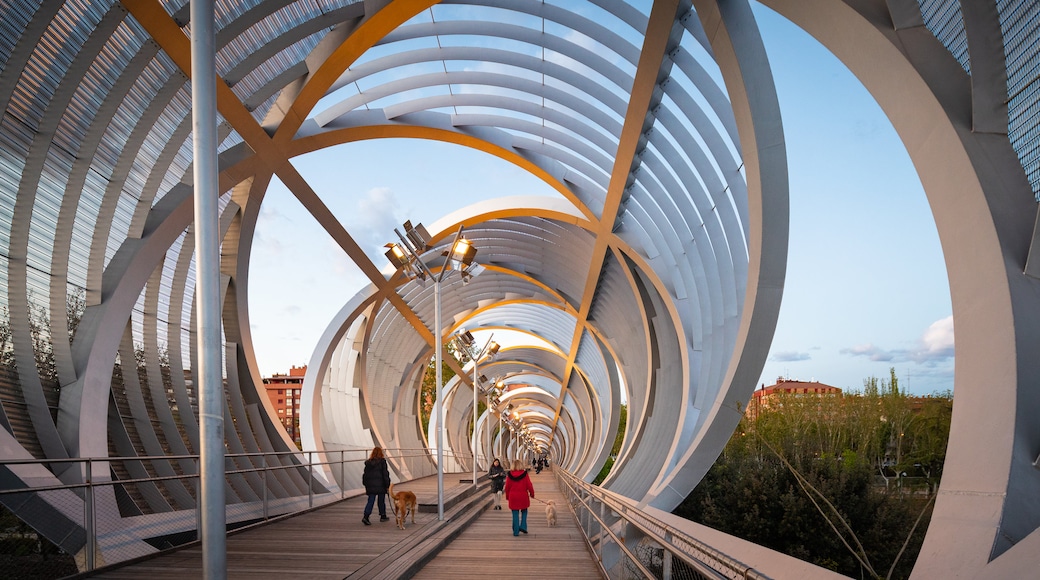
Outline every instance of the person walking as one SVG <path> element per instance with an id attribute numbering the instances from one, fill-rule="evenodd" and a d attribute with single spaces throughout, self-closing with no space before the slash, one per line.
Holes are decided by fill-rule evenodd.
<path id="1" fill-rule="evenodd" d="M 501 510 L 501 502 L 506 476 L 506 471 L 496 457 L 488 471 L 488 476 L 491 482 L 491 490 L 494 494 L 495 498 L 494 510 Z"/>
<path id="2" fill-rule="evenodd" d="M 387 463 L 381 447 L 377 446 L 372 451 L 369 458 L 365 461 L 362 481 L 368 497 L 362 520 L 363 525 L 370 525 L 369 518 L 373 510 L 373 506 L 378 500 L 378 508 L 381 523 L 389 520 L 386 510 L 385 496 L 391 481 Z"/>
<path id="3" fill-rule="evenodd" d="M 521 533 L 527 534 L 527 515 L 531 500 L 536 495 L 532 481 L 520 460 L 516 459 L 512 463 L 512 469 L 507 474 L 504 487 L 504 493 L 509 507 L 512 512 L 512 527 L 513 535 L 517 536 Z"/>

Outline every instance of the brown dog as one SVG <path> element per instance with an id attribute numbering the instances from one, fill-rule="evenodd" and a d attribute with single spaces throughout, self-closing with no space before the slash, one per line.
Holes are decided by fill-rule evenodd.
<path id="1" fill-rule="evenodd" d="M 546 502 L 545 513 L 548 527 L 555 527 L 557 522 L 557 515 L 555 503 L 553 500 L 548 500 L 550 501 Z"/>
<path id="2" fill-rule="evenodd" d="M 398 527 L 403 530 L 405 529 L 405 519 L 409 512 L 411 513 L 411 522 L 415 525 L 415 513 L 417 509 L 417 499 L 415 494 L 410 491 L 401 491 L 395 494 L 393 490 L 393 482 L 389 487 L 389 494 L 393 500 Z"/>

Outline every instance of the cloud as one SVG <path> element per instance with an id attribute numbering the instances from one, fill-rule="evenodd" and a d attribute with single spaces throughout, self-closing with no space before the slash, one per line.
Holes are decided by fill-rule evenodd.
<path id="1" fill-rule="evenodd" d="M 401 207 L 391 189 L 384 187 L 379 187 L 367 190 L 352 206 L 352 212 L 349 218 L 345 220 L 345 225 L 352 236 L 361 248 L 371 255 L 382 255 L 382 245 L 395 240 L 394 228 L 398 228 L 404 219 L 400 217 Z"/>
<path id="2" fill-rule="evenodd" d="M 275 209 L 271 204 L 262 204 L 259 213 L 253 239 L 254 247 L 274 255 L 280 255 L 286 252 L 286 246 L 277 235 L 278 232 L 294 231 L 295 227 L 291 218 Z"/>
<path id="3" fill-rule="evenodd" d="M 919 341 L 919 347 L 911 352 L 911 360 L 923 364 L 940 362 L 954 357 L 954 330 L 952 315 L 931 324 L 925 331 Z"/>
<path id="4" fill-rule="evenodd" d="M 953 320 L 952 315 L 933 323 L 925 330 L 913 349 L 898 349 L 886 350 L 871 344 L 859 345 L 839 350 L 841 354 L 866 357 L 871 361 L 880 362 L 912 362 L 927 366 L 934 366 L 954 358 L 954 335 Z"/>
<path id="5" fill-rule="evenodd" d="M 841 349 L 839 352 L 842 354 L 848 354 L 854 356 L 860 356 L 867 357 L 869 360 L 877 362 L 886 361 L 892 361 L 896 359 L 896 355 L 892 352 L 880 348 L 870 343 L 863 345 L 859 345 L 848 348 Z"/>
<path id="6" fill-rule="evenodd" d="M 793 362 L 810 360 L 811 356 L 807 353 L 794 351 L 784 351 L 780 352 L 774 353 L 771 359 L 776 362 Z"/>

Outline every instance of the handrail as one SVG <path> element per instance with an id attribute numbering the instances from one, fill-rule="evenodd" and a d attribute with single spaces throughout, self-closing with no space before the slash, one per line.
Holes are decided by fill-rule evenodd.
<path id="1" fill-rule="evenodd" d="M 553 469 L 564 491 L 569 494 L 576 513 L 583 507 L 587 517 L 596 522 L 598 537 L 595 542 L 589 537 L 593 530 L 593 522 L 583 523 L 579 516 L 580 526 L 590 546 L 599 545 L 599 555 L 602 559 L 604 534 L 623 552 L 631 559 L 644 574 L 649 573 L 641 558 L 629 549 L 623 537 L 619 538 L 613 529 L 620 521 L 634 526 L 647 538 L 664 550 L 661 560 L 662 574 L 667 579 L 672 577 L 674 558 L 678 558 L 698 573 L 709 578 L 726 578 L 736 580 L 770 580 L 767 576 L 744 563 L 713 548 L 686 533 L 648 515 L 630 500 L 588 483 L 561 469 Z M 611 525 L 603 515 L 603 509 L 609 509 L 618 519 Z M 608 564 L 601 561 L 600 564 L 609 577 Z M 595 503 L 599 504 L 600 515 L 596 514 Z M 651 573 L 650 577 L 660 577 Z"/>
<path id="2" fill-rule="evenodd" d="M 81 572 L 96 570 L 98 558 L 105 566 L 143 555 L 132 548 L 123 548 L 125 536 L 112 541 L 119 546 L 105 548 L 97 519 L 99 502 L 107 501 L 106 513 L 120 513 L 116 503 L 127 500 L 130 489 L 142 494 L 150 506 L 149 498 L 167 502 L 170 509 L 160 511 L 129 526 L 137 526 L 142 539 L 160 537 L 169 545 L 177 546 L 192 542 L 198 529 L 199 455 L 146 456 L 46 459 L 0 459 L 0 468 L 13 472 L 16 477 L 7 479 L 8 487 L 0 486 L 0 499 L 17 514 L 22 510 L 49 509 L 82 530 L 82 534 L 66 534 L 61 549 L 75 556 Z M 348 497 L 346 492 L 360 490 L 360 466 L 368 457 L 371 449 L 351 449 L 234 453 L 225 454 L 225 478 L 259 478 L 239 480 L 240 500 L 225 505 L 229 523 L 247 524 L 293 514 Z M 142 477 L 97 477 L 95 466 L 114 464 L 146 464 L 159 462 L 173 464 L 177 473 Z M 422 448 L 384 448 L 384 453 L 391 462 L 423 457 L 430 460 L 430 473 L 417 474 L 413 465 L 411 475 L 421 477 L 435 473 L 433 454 Z M 82 481 L 60 483 L 55 466 L 80 464 Z M 472 456 L 443 452 L 445 462 L 465 463 Z M 3 498 L 34 493 L 42 502 L 29 502 Z M 296 471 L 292 481 L 273 474 Z M 39 466 L 43 471 L 26 471 L 23 466 Z M 167 482 L 181 480 L 181 485 L 171 487 Z M 234 463 L 244 458 L 251 467 Z M 351 480 L 346 477 L 347 465 L 351 465 Z M 118 493 L 103 490 L 123 489 Z"/>
<path id="3" fill-rule="evenodd" d="M 584 507 L 588 516 L 595 520 L 599 527 L 601 536 L 597 543 L 602 546 L 604 539 L 601 535 L 606 534 L 616 547 L 622 551 L 628 558 L 630 563 L 636 567 L 639 572 L 643 574 L 644 578 L 656 580 L 657 576 L 646 567 L 638 556 L 632 552 L 625 542 L 624 538 L 617 535 L 613 529 L 612 525 L 608 523 L 594 510 L 592 504 L 569 489 L 571 497 L 572 506 L 576 508 L 580 505 Z M 597 563 L 601 571 L 605 576 L 609 577 L 609 571 L 603 560 L 601 547 L 597 554 L 596 544 L 592 542 L 583 524 L 578 526 L 581 529 L 588 545 L 597 556 Z M 565 480 L 564 486 L 568 485 Z"/>

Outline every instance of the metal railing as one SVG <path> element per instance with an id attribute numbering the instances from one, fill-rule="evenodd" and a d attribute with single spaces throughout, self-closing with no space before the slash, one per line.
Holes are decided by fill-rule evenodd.
<path id="1" fill-rule="evenodd" d="M 67 573 L 70 558 L 80 573 L 142 556 L 197 541 L 201 515 L 199 497 L 199 455 L 63 459 L 59 460 L 0 460 L 0 503 L 66 555 L 63 565 Z M 296 513 L 364 493 L 360 474 L 371 449 L 346 449 L 340 450 L 229 454 L 225 456 L 226 507 L 227 529 L 232 530 Z M 437 469 L 431 454 L 426 449 L 383 449 L 395 471 L 413 479 L 435 474 Z M 468 465 L 472 458 L 445 453 L 445 465 Z M 0 529 L 0 540 L 12 537 L 13 532 Z M 13 556 L 3 552 L 4 542 L 0 542 L 0 559 Z"/>
<path id="2" fill-rule="evenodd" d="M 590 484 L 561 469 L 554 469 L 560 487 L 570 503 L 590 549 L 597 559 L 603 574 L 612 579 L 649 578 L 660 580 L 687 579 L 719 579 L 768 580 L 769 577 L 681 531 L 647 514 L 633 501 Z"/>

